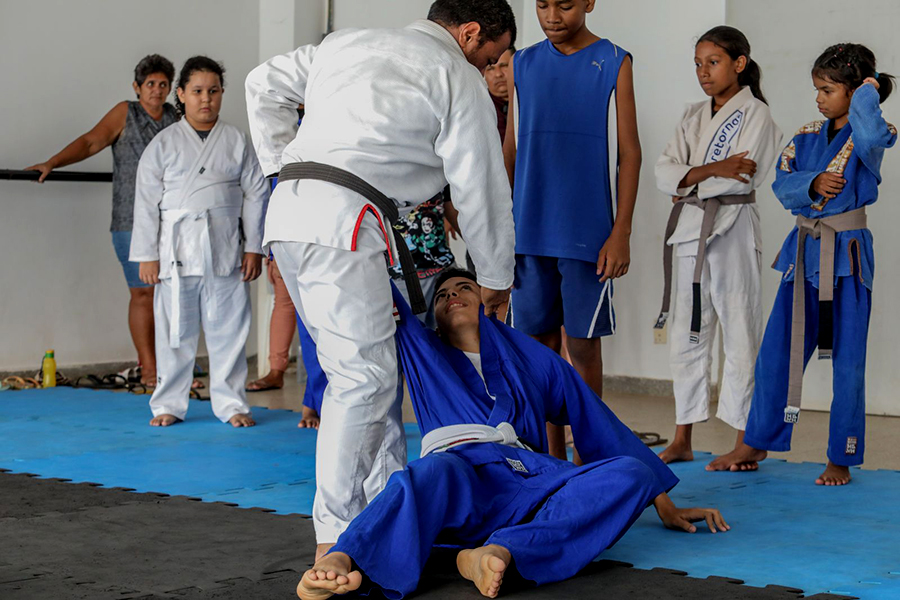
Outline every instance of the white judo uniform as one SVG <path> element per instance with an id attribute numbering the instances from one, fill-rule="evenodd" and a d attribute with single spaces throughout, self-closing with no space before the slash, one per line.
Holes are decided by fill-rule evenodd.
<path id="1" fill-rule="evenodd" d="M 254 144 L 265 174 L 276 174 L 284 164 L 303 161 L 324 163 L 356 174 L 396 202 L 402 214 L 435 195 L 449 182 L 467 245 L 478 270 L 479 283 L 493 289 L 508 289 L 513 283 L 514 239 L 510 190 L 496 129 L 496 113 L 480 72 L 468 63 L 453 35 L 437 23 L 420 21 L 399 30 L 343 30 L 330 35 L 318 46 L 305 46 L 255 68 L 247 78 L 247 103 Z M 331 183 L 305 180 L 280 183 L 273 193 L 266 218 L 265 243 L 271 246 L 298 313 L 316 342 L 318 357 L 327 377 L 317 444 L 317 490 L 313 513 L 318 543 L 333 543 L 394 471 L 404 467 L 406 456 L 398 391 L 398 375 L 391 293 L 383 255 L 386 249 L 395 258 L 388 223 L 363 197 Z M 306 114 L 298 131 L 295 108 L 304 103 Z"/>
<path id="2" fill-rule="evenodd" d="M 675 246 L 676 288 L 670 335 L 670 359 L 673 374 L 677 425 L 685 425 L 707 420 L 709 416 L 709 390 L 713 345 L 717 322 L 722 326 L 725 361 L 719 395 L 718 418 L 739 430 L 745 429 L 753 392 L 753 371 L 762 336 L 761 287 L 761 240 L 759 212 L 756 203 L 720 206 L 709 240 L 701 280 L 701 329 L 698 343 L 691 343 L 692 284 L 704 211 L 697 206 L 685 205 L 674 233 L 666 242 Z M 684 197 L 693 194 L 702 200 L 725 195 L 747 195 L 762 185 L 779 152 L 782 134 L 773 120 L 767 105 L 754 97 L 749 87 L 745 87 L 713 116 L 711 100 L 688 105 L 673 137 L 657 162 L 655 170 L 658 188 L 670 196 Z M 747 183 L 725 178 L 710 178 L 691 188 L 680 188 L 679 183 L 693 167 L 705 165 L 745 151 L 749 152 L 747 158 L 757 163 L 757 174 Z"/>
<path id="3" fill-rule="evenodd" d="M 187 411 L 201 323 L 210 359 L 210 397 L 214 414 L 225 423 L 236 414 L 249 414 L 244 387 L 248 371 L 245 348 L 251 321 L 251 313 L 248 284 L 242 281 L 240 266 L 244 252 L 262 253 L 262 217 L 269 190 L 251 145 L 240 130 L 219 120 L 205 140 L 183 119 L 160 132 L 146 148 L 138 167 L 130 260 L 140 262 L 160 260 L 160 283 L 153 294 L 158 382 L 149 404 L 154 415 L 169 414 L 183 420 Z"/>

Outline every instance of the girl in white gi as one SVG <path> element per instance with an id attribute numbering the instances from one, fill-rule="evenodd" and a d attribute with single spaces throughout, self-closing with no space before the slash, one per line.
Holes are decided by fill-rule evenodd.
<path id="1" fill-rule="evenodd" d="M 665 254 L 666 278 L 663 309 L 656 327 L 662 329 L 668 316 L 673 252 L 677 258 L 677 295 L 672 322 L 670 353 L 676 403 L 676 434 L 672 443 L 659 455 L 665 462 L 692 461 L 691 425 L 709 419 L 709 385 L 713 345 L 717 321 L 722 325 L 725 359 L 717 416 L 738 430 L 737 443 L 742 441 L 753 391 L 753 370 L 762 332 L 760 285 L 760 225 L 754 190 L 761 185 L 777 155 L 782 134 L 774 122 L 760 87 L 761 71 L 750 57 L 750 44 L 739 30 L 721 25 L 702 35 L 695 47 L 696 74 L 702 89 L 711 100 L 688 105 L 675 134 L 655 166 L 658 188 L 672 197 L 675 205 L 667 228 Z"/>
<path id="2" fill-rule="evenodd" d="M 150 401 L 153 426 L 168 426 L 186 418 L 194 362 L 202 323 L 210 359 L 210 394 L 213 411 L 220 420 L 237 427 L 254 425 L 244 391 L 248 371 L 245 350 L 251 319 L 248 283 L 261 275 L 262 216 L 268 188 L 252 148 L 240 130 L 219 120 L 224 80 L 222 66 L 205 56 L 190 57 L 182 68 L 177 87 L 178 104 L 185 118 L 159 133 L 145 151 L 138 166 L 131 259 L 140 263 L 140 275 L 143 282 L 156 285 L 154 305 L 158 371 L 158 383 Z"/>

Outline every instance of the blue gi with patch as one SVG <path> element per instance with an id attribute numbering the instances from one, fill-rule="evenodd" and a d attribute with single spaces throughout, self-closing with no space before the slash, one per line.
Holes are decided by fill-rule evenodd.
<path id="1" fill-rule="evenodd" d="M 834 285 L 834 298 L 830 307 L 824 302 L 821 309 L 832 311 L 833 333 L 833 400 L 831 409 L 828 459 L 838 466 L 862 465 L 865 446 L 865 366 L 874 266 L 873 237 L 867 228 L 836 233 L 833 282 L 819 282 L 820 239 L 808 236 L 805 243 L 805 315 L 804 368 L 820 340 L 820 305 L 817 290 L 821 284 Z M 864 85 L 853 94 L 849 114 L 849 122 L 828 142 L 829 121 L 815 121 L 800 129 L 782 154 L 773 187 L 776 196 L 792 214 L 817 219 L 841 214 L 873 204 L 877 199 L 884 150 L 896 144 L 897 130 L 882 118 L 877 90 L 871 85 Z M 766 330 L 755 368 L 755 389 L 744 441 L 753 448 L 776 451 L 789 451 L 793 424 L 785 422 L 784 413 L 787 402 L 794 274 L 799 233 L 796 226 L 785 241 L 774 267 L 784 274 Z M 847 182 L 836 198 L 827 200 L 812 191 L 812 182 L 825 171 L 840 174 Z"/>
<path id="2" fill-rule="evenodd" d="M 397 330 L 398 352 L 422 433 L 454 424 L 513 425 L 519 437 L 536 451 L 490 443 L 462 445 L 411 462 L 405 470 L 393 473 L 386 487 L 342 534 L 333 550 L 347 553 L 366 576 L 389 598 L 402 598 L 415 590 L 432 547 L 437 544 L 470 548 L 493 543 L 510 550 L 514 566 L 525 579 L 540 584 L 570 578 L 618 540 L 656 496 L 671 489 L 679 481 L 664 463 L 622 424 L 567 363 L 550 350 L 526 335 L 482 315 L 480 323 L 481 355 L 484 381 L 464 353 L 441 342 L 435 333 L 422 327 L 394 288 L 401 320 Z M 581 467 L 548 456 L 545 421 L 561 425 L 571 424 L 579 451 L 586 464 Z"/>

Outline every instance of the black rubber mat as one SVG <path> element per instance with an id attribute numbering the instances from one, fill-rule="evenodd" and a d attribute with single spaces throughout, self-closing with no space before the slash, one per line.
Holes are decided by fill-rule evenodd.
<path id="1" fill-rule="evenodd" d="M 314 537 L 312 522 L 302 517 L 272 515 L 261 509 L 240 509 L 221 503 L 204 503 L 191 498 L 146 494 L 4 473 L 0 475 L 0 599 L 28 599 L 223 599 L 291 599 L 300 574 L 313 561 Z M 693 579 L 664 569 L 642 570 L 604 560 L 587 568 L 577 578 L 537 589 L 511 578 L 506 581 L 501 596 L 534 599 L 581 598 L 629 599 L 792 600 L 802 597 L 801 591 L 777 587 L 751 588 L 726 578 Z M 431 560 L 416 599 L 476 599 L 482 596 L 456 573 L 453 552 L 437 552 Z M 818 600 L 840 598 L 836 596 L 817 595 Z"/>

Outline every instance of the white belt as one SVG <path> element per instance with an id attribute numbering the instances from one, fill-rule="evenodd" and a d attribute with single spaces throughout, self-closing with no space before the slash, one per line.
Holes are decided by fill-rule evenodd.
<path id="1" fill-rule="evenodd" d="M 526 448 L 519 441 L 515 430 L 511 424 L 504 422 L 495 427 L 476 424 L 467 424 L 446 426 L 431 431 L 423 437 L 420 458 L 432 453 L 444 452 L 454 447 L 465 444 L 488 443 L 497 443 L 502 445 Z"/>
<path id="2" fill-rule="evenodd" d="M 177 246 L 179 226 L 184 220 L 201 220 L 205 222 L 202 229 L 200 249 L 203 256 L 203 277 L 210 283 L 215 275 L 213 263 L 213 255 L 209 227 L 209 214 L 240 218 L 242 206 L 226 206 L 197 211 L 186 209 L 170 209 L 161 211 L 161 222 L 172 222 L 171 243 L 172 262 L 171 277 L 171 305 L 169 343 L 171 348 L 178 348 L 180 344 L 180 300 L 181 278 L 178 268 Z M 209 295 L 209 301 L 207 305 L 207 316 L 210 321 L 215 320 L 217 313 L 217 302 L 216 295 L 213 290 Z"/>

